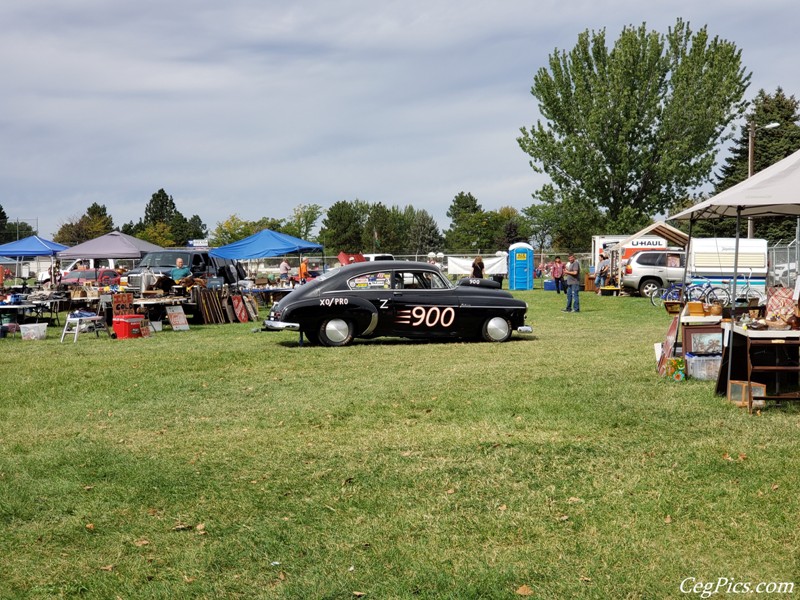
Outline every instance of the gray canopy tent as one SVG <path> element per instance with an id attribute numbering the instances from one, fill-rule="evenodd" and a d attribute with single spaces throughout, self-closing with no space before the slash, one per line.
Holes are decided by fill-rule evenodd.
<path id="1" fill-rule="evenodd" d="M 162 250 L 162 247 L 118 231 L 113 231 L 101 236 L 66 249 L 58 253 L 59 259 L 106 258 L 123 259 L 121 258 L 140 259 L 146 252 Z"/>
<path id="2" fill-rule="evenodd" d="M 736 236 L 733 273 L 733 297 L 735 302 L 738 271 L 738 261 L 741 219 L 747 217 L 785 216 L 800 217 L 800 150 L 734 186 L 710 198 L 674 215 L 670 216 L 668 220 L 689 220 L 689 246 L 691 242 L 691 234 L 694 222 L 701 219 L 718 219 L 729 217 L 736 217 Z M 728 364 L 728 379 L 729 381 L 732 361 L 729 357 Z M 687 256 L 690 249 L 687 245 Z"/>

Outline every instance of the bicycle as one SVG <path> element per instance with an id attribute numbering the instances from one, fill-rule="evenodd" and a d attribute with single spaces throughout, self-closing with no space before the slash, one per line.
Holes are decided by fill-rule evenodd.
<path id="1" fill-rule="evenodd" d="M 676 282 L 671 282 L 668 288 L 657 288 L 650 296 L 651 305 L 658 307 L 663 307 L 666 301 L 681 301 L 686 298 L 686 293 L 684 289 L 684 284 Z"/>
<path id="2" fill-rule="evenodd" d="M 745 285 L 740 291 L 735 285 L 734 287 L 737 305 L 746 306 L 751 306 L 752 301 L 756 301 L 758 306 L 763 306 L 766 302 L 766 297 L 764 293 L 755 288 L 751 287 L 750 279 L 752 275 L 752 267 L 747 276 L 738 276 L 745 280 Z"/>
<path id="3" fill-rule="evenodd" d="M 702 284 L 694 284 L 684 285 L 683 283 L 675 282 L 671 283 L 669 287 L 665 288 L 660 288 L 653 293 L 650 298 L 653 305 L 659 307 L 663 307 L 665 301 L 678 301 L 682 302 L 691 301 L 701 301 L 708 304 L 719 303 L 725 306 L 730 305 L 730 294 L 727 289 L 720 287 L 713 286 L 710 281 L 704 277 L 695 277 L 704 280 Z"/>
<path id="4" fill-rule="evenodd" d="M 692 284 L 687 291 L 688 301 L 701 301 L 707 304 L 720 303 L 723 307 L 731 304 L 731 295 L 727 288 L 712 285 L 711 281 L 706 277 L 694 275 L 694 279 L 700 279 L 704 281 L 700 284 Z"/>

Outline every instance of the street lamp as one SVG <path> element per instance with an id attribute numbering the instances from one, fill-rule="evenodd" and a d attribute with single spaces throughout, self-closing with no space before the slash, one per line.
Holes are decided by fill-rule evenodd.
<path id="1" fill-rule="evenodd" d="M 754 173 L 754 152 L 756 131 L 763 129 L 773 129 L 781 125 L 777 122 L 772 122 L 759 127 L 756 127 L 754 120 L 749 122 L 748 169 L 748 178 L 752 177 Z M 748 217 L 748 221 L 747 238 L 754 238 L 754 224 L 753 217 Z"/>

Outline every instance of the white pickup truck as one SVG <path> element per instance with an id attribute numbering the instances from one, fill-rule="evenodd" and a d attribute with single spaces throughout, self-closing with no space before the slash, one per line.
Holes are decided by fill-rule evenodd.
<path id="1" fill-rule="evenodd" d="M 100 259 L 76 259 L 64 265 L 61 265 L 59 270 L 62 277 L 74 270 L 83 268 L 87 269 L 106 268 L 115 269 L 120 266 L 131 267 L 134 261 L 130 260 Z M 37 278 L 37 283 L 42 284 L 49 282 L 51 278 L 49 270 L 39 271 Z M 119 263 L 126 263 L 122 265 Z"/>

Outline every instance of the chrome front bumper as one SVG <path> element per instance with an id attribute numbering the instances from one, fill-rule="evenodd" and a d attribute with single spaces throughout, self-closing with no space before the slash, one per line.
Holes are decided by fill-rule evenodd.
<path id="1" fill-rule="evenodd" d="M 296 323 L 277 321 L 263 320 L 263 330 L 281 330 L 300 331 L 300 324 Z"/>

